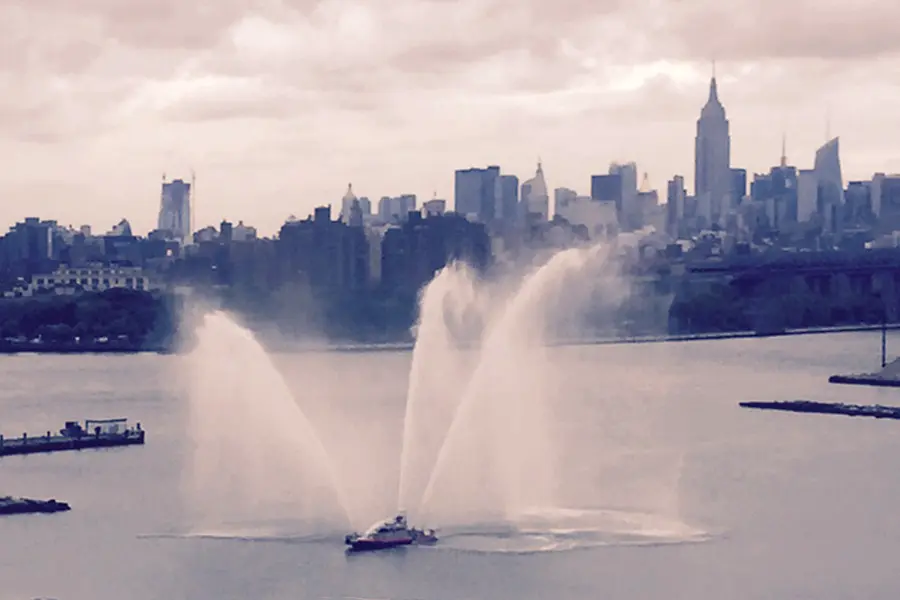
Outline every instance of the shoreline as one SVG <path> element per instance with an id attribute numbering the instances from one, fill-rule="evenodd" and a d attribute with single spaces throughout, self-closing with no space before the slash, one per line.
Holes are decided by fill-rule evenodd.
<path id="1" fill-rule="evenodd" d="M 601 337 L 578 339 L 557 340 L 546 343 L 550 347 L 633 344 L 700 341 L 711 340 L 784 337 L 806 335 L 878 331 L 882 330 L 882 325 L 850 325 L 815 328 L 789 329 L 779 332 L 765 333 L 753 331 L 740 331 L 688 334 L 654 335 L 622 337 Z M 348 342 L 313 346 L 286 344 L 264 344 L 271 353 L 331 352 L 403 352 L 413 350 L 415 342 L 356 343 Z M 885 328 L 892 331 L 900 329 L 900 324 L 890 324 Z M 473 349 L 478 344 L 472 344 Z"/>
<path id="2" fill-rule="evenodd" d="M 101 354 L 118 354 L 116 355 L 149 353 L 160 354 L 173 354 L 178 352 L 168 348 L 158 347 L 105 347 L 101 346 L 81 347 L 57 346 L 49 344 L 40 345 L 0 346 L 0 356 L 5 355 L 74 355 Z"/>
<path id="3" fill-rule="evenodd" d="M 786 330 L 775 332 L 735 331 L 686 334 L 674 334 L 631 336 L 604 336 L 556 340 L 546 343 L 551 347 L 686 342 L 713 340 L 782 337 L 805 335 L 878 331 L 882 329 L 882 325 L 849 325 Z M 93 344 L 88 346 L 69 344 L 8 344 L 0 344 L 0 355 L 85 355 L 96 354 L 115 355 L 138 354 L 185 354 L 187 350 L 179 350 L 169 346 L 130 346 Z M 277 354 L 315 352 L 359 353 L 372 352 L 409 352 L 415 347 L 415 341 L 377 342 L 351 342 L 314 344 L 266 342 L 263 338 L 262 342 L 268 351 Z M 900 330 L 900 323 L 887 325 L 885 329 L 893 331 Z M 861 375 L 837 375 L 833 377 L 866 377 Z M 847 383 L 842 380 L 833 383 Z M 892 384 L 879 384 L 887 387 Z M 478 344 L 472 344 L 473 349 Z"/>

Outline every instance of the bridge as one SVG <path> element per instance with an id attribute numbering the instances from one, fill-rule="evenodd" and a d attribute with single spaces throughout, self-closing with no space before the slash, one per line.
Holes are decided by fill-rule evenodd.
<path id="1" fill-rule="evenodd" d="M 772 305 L 774 311 L 786 297 L 797 296 L 808 298 L 808 294 L 849 306 L 861 304 L 881 306 L 890 321 L 900 320 L 900 247 L 852 252 L 781 252 L 764 255 L 747 255 L 700 261 L 671 263 L 654 272 L 630 273 L 633 300 L 643 299 L 648 304 L 653 297 L 660 308 L 670 305 L 673 297 L 685 294 L 691 296 L 708 286 L 731 286 L 740 297 L 757 299 L 761 306 Z"/>
<path id="2" fill-rule="evenodd" d="M 738 256 L 720 260 L 711 260 L 685 264 L 685 273 L 689 276 L 704 276 L 717 275 L 727 277 L 734 277 L 750 274 L 757 276 L 780 273 L 798 274 L 843 273 L 873 273 L 900 270 L 900 248 L 888 248 L 854 252 L 816 252 L 780 253 L 773 255 L 760 255 Z"/>
<path id="3" fill-rule="evenodd" d="M 857 305 L 880 306 L 892 322 L 900 317 L 900 249 L 890 248 L 855 252 L 820 252 L 782 253 L 766 256 L 745 256 L 684 264 L 684 274 L 674 283 L 683 289 L 725 284 L 735 289 L 740 297 L 758 299 L 762 306 L 770 304 L 776 313 L 786 298 L 811 294 L 846 306 Z"/>

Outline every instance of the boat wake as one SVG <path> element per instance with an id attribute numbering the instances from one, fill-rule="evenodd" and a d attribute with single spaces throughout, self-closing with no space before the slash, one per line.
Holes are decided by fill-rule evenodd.
<path id="1" fill-rule="evenodd" d="M 521 554 L 566 551 L 607 546 L 655 546 L 705 542 L 713 537 L 710 533 L 688 526 L 680 521 L 658 515 L 616 510 L 587 510 L 550 508 L 526 512 L 513 523 L 490 524 L 439 530 L 441 541 L 435 548 L 477 553 L 516 553 Z"/>
<path id="2" fill-rule="evenodd" d="M 299 523 L 295 521 L 288 522 L 272 520 L 265 522 L 256 521 L 252 523 L 229 523 L 214 527 L 198 528 L 140 535 L 139 539 L 206 540 L 212 540 L 242 542 L 318 543 L 339 539 L 345 534 L 342 529 L 321 524 Z"/>
<path id="3" fill-rule="evenodd" d="M 524 512 L 515 522 L 470 524 L 438 529 L 439 542 L 427 549 L 474 553 L 529 554 L 580 550 L 601 547 L 674 545 L 706 542 L 715 537 L 710 533 L 690 526 L 671 518 L 653 514 L 619 510 L 550 508 Z M 312 532 L 289 525 L 271 524 L 139 535 L 139 539 L 210 540 L 229 542 L 262 542 L 292 544 L 335 544 L 343 538 L 343 532 L 336 530 Z"/>
<path id="4" fill-rule="evenodd" d="M 136 538 L 146 540 L 203 540 L 229 542 L 264 542 L 290 544 L 330 543 L 337 539 L 338 535 L 298 535 L 266 533 L 258 534 L 251 532 L 240 533 L 232 532 L 212 532 L 184 533 L 163 533 L 139 534 Z"/>

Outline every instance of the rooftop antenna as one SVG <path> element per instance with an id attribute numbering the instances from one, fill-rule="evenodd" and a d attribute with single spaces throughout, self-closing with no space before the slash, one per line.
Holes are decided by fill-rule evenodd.
<path id="1" fill-rule="evenodd" d="M 782 141 L 781 164 L 782 169 L 787 166 L 786 146 L 786 134 L 787 133 L 783 132 L 782 137 Z"/>

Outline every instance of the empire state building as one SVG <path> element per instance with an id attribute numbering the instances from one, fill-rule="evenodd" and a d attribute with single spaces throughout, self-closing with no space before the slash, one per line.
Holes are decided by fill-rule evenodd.
<path id="1" fill-rule="evenodd" d="M 697 122 L 697 132 L 695 144 L 695 195 L 697 203 L 698 214 L 706 218 L 709 224 L 720 222 L 722 216 L 728 209 L 728 203 L 731 193 L 730 160 L 730 144 L 729 123 L 726 117 L 725 110 L 718 97 L 715 75 L 711 78 L 708 99 Z"/>

